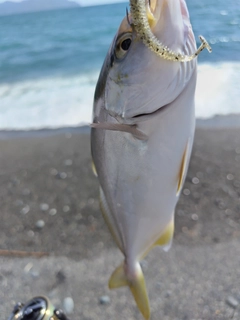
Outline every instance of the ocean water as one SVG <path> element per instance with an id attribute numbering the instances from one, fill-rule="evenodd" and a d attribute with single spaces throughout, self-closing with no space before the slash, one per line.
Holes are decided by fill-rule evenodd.
<path id="1" fill-rule="evenodd" d="M 91 121 L 92 106 L 94 89 L 103 60 L 114 35 L 122 18 L 125 14 L 127 3 L 119 4 L 26 14 L 0 17 L 0 129 L 31 129 L 51 127 L 77 126 Z M 199 59 L 199 73 L 196 97 L 196 115 L 200 118 L 208 118 L 218 114 L 240 113 L 240 0 L 210 0 L 192 1 L 188 0 L 188 4 L 195 35 L 204 35 L 212 45 L 213 53 L 203 52 Z"/>

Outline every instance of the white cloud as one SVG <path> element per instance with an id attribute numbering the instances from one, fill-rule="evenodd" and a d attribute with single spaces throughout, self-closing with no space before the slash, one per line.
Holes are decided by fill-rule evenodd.
<path id="1" fill-rule="evenodd" d="M 0 0 L 0 3 L 7 2 L 5 1 L 18 2 L 22 2 L 24 0 Z"/>

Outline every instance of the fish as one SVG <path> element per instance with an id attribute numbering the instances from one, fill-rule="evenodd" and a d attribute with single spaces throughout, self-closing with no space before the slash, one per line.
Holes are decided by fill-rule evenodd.
<path id="1" fill-rule="evenodd" d="M 119 249 L 123 255 L 123 261 L 113 272 L 109 280 L 109 289 L 128 286 L 140 311 L 145 319 L 150 319 L 150 305 L 144 277 L 140 262 L 156 246 L 161 246 L 166 252 L 171 247 L 174 231 L 174 211 L 185 180 L 190 159 L 195 129 L 194 99 L 197 76 L 197 56 L 203 47 L 210 48 L 204 38 L 201 48 L 197 49 L 188 11 L 185 0 L 160 0 L 142 1 L 130 0 L 130 10 L 123 19 L 110 47 L 101 70 L 94 94 L 93 115 L 91 127 L 91 140 L 92 166 L 100 185 L 100 207 L 105 221 Z M 138 24 L 139 12 L 147 18 Z M 162 46 L 165 54 L 159 55 L 157 51 Z M 144 2 L 143 6 L 138 10 L 138 5 Z"/>

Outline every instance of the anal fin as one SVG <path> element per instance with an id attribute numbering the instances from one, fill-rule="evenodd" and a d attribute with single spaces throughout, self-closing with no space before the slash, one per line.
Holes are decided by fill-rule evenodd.
<path id="1" fill-rule="evenodd" d="M 155 243 L 154 246 L 160 246 L 162 247 L 164 251 L 168 251 L 171 247 L 174 231 L 174 220 L 172 220 L 166 228 L 165 230 L 158 239 Z"/>

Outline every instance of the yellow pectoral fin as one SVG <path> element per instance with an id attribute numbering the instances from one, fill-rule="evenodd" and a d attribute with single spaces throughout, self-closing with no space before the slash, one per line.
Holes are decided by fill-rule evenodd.
<path id="1" fill-rule="evenodd" d="M 165 230 L 163 234 L 160 237 L 155 243 L 154 246 L 162 246 L 164 250 L 168 251 L 170 249 L 173 237 L 174 231 L 174 220 L 172 220 Z"/>
<path id="2" fill-rule="evenodd" d="M 112 289 L 121 287 L 125 286 L 129 286 L 131 292 L 140 311 L 146 320 L 150 320 L 150 312 L 149 301 L 145 283 L 144 275 L 143 274 L 140 266 L 138 263 L 138 267 L 136 270 L 135 276 L 130 280 L 129 281 L 127 277 L 122 263 L 116 270 L 115 270 L 110 278 L 109 283 L 109 288 Z"/>

